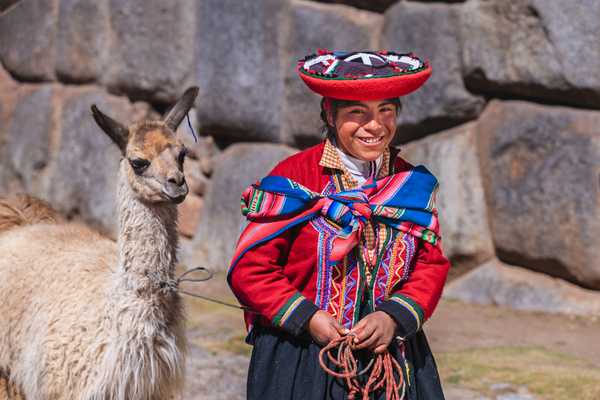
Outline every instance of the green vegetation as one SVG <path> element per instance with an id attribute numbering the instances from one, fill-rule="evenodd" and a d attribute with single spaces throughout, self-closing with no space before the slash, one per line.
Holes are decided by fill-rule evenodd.
<path id="1" fill-rule="evenodd" d="M 600 399 L 600 369 L 592 366 L 586 362 L 571 356 L 546 350 L 538 347 L 496 347 L 498 348 L 476 349 L 457 352 L 437 353 L 436 358 L 443 381 L 447 384 L 460 385 L 487 395 L 491 394 L 490 385 L 497 383 L 508 383 L 517 387 L 524 386 L 533 394 L 544 400 L 595 400 Z"/>

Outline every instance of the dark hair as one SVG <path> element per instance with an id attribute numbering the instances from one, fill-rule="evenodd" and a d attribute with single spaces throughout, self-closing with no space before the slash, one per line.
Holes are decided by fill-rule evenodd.
<path id="1" fill-rule="evenodd" d="M 320 117 L 324 124 L 322 129 L 328 138 L 334 138 L 336 132 L 335 127 L 329 125 L 327 118 L 327 112 L 325 109 L 324 104 L 326 99 L 324 96 L 321 101 L 321 108 Z M 355 105 L 358 101 L 350 100 L 343 100 L 330 98 L 330 102 L 331 110 L 333 119 L 335 120 L 339 108 Z M 402 108 L 402 104 L 400 98 L 391 98 L 385 100 L 395 105 L 396 107 L 397 114 L 401 113 Z"/>

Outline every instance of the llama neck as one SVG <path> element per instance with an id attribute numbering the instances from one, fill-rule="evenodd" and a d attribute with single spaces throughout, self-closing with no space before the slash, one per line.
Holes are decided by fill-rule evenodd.
<path id="1" fill-rule="evenodd" d="M 83 379 L 81 390 L 84 399 L 154 399 L 171 398 L 170 394 L 182 385 L 186 342 L 185 338 L 183 309 L 180 295 L 163 285 L 173 280 L 176 260 L 177 238 L 176 224 L 177 210 L 174 204 L 150 204 L 140 201 L 130 187 L 127 178 L 127 168 L 123 161 L 121 166 L 118 183 L 118 207 L 119 235 L 117 240 L 119 265 L 106 298 L 106 312 L 89 355 L 90 365 L 96 365 L 89 376 L 95 376 L 93 385 Z"/>
<path id="2" fill-rule="evenodd" d="M 178 242 L 177 227 L 177 210 L 175 205 L 166 203 L 154 204 L 141 201 L 135 194 L 128 183 L 126 170 L 123 164 L 119 174 L 118 203 L 119 233 L 118 237 L 119 261 L 120 274 L 124 280 L 126 289 L 132 289 L 141 294 L 150 294 L 165 290 L 164 284 L 173 280 Z"/>

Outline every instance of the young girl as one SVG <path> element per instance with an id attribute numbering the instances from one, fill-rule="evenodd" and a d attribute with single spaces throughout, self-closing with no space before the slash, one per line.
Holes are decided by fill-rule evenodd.
<path id="1" fill-rule="evenodd" d="M 389 52 L 321 52 L 299 61 L 298 74 L 312 90 L 323 96 L 321 117 L 327 126 L 327 138 L 320 144 L 285 159 L 258 185 L 253 185 L 243 195 L 244 212 L 250 221 L 239 241 L 228 276 L 229 284 L 241 303 L 248 308 L 246 321 L 250 330 L 248 341 L 253 347 L 246 394 L 250 400 L 313 399 L 346 399 L 349 390 L 344 381 L 327 374 L 318 364 L 321 347 L 342 336 L 351 335 L 362 367 L 375 354 L 389 352 L 403 367 L 406 399 L 444 399 L 435 363 L 421 326 L 434 311 L 446 279 L 449 263 L 442 251 L 434 199 L 438 181 L 423 167 L 415 167 L 404 161 L 390 145 L 396 132 L 396 121 L 401 108 L 399 97 L 419 88 L 431 74 L 430 66 L 414 56 Z M 378 390 L 372 398 L 383 399 L 386 390 Z"/>

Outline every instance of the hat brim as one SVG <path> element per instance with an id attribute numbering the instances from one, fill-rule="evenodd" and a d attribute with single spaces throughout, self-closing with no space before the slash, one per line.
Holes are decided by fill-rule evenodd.
<path id="1" fill-rule="evenodd" d="M 306 73 L 302 68 L 298 67 L 298 73 L 307 86 L 312 90 L 322 96 L 345 100 L 365 101 L 372 100 L 380 100 L 404 96 L 416 90 L 424 84 L 431 75 L 431 68 L 428 64 L 427 67 L 415 72 L 387 77 L 379 77 L 356 79 L 330 79 L 316 78 Z"/>

